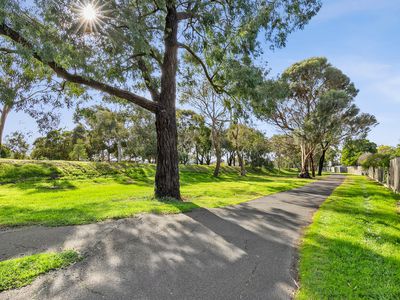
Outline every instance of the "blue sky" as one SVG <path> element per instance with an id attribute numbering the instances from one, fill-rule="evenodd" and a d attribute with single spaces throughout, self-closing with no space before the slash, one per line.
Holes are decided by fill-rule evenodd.
<path id="1" fill-rule="evenodd" d="M 325 0 L 319 14 L 302 31 L 298 31 L 289 36 L 287 47 L 273 51 L 266 50 L 264 54 L 273 75 L 280 73 L 292 63 L 313 56 L 326 56 L 334 66 L 339 68 L 353 80 L 360 92 L 356 99 L 357 105 L 365 112 L 375 114 L 380 124 L 372 130 L 369 136 L 370 139 L 378 144 L 396 145 L 400 143 L 400 0 Z M 32 133 L 31 139 L 37 136 L 37 131 L 35 122 L 23 113 L 11 113 L 5 129 L 6 134 L 16 130 L 20 130 Z M 61 127 L 73 128 L 71 111 L 63 111 Z M 260 125 L 270 136 L 274 131 L 272 127 Z"/>

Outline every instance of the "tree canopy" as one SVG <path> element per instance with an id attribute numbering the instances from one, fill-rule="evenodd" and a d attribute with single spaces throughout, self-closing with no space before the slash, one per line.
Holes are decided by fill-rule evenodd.
<path id="1" fill-rule="evenodd" d="M 271 123 L 286 133 L 292 135 L 301 148 L 302 166 L 301 176 L 309 177 L 309 166 L 314 171 L 314 154 L 319 146 L 322 150 L 320 163 L 322 167 L 325 157 L 325 153 L 333 142 L 340 143 L 344 138 L 354 137 L 365 134 L 377 123 L 374 116 L 360 112 L 354 103 L 354 99 L 358 92 L 348 76 L 330 64 L 325 57 L 313 57 L 294 64 L 284 71 L 282 75 L 275 81 L 268 82 L 264 87 L 265 93 L 264 99 L 253 102 L 254 111 L 259 118 Z"/>
<path id="2" fill-rule="evenodd" d="M 253 96 L 258 83 L 262 81 L 262 72 L 252 64 L 260 52 L 260 36 L 273 47 L 284 47 L 288 34 L 303 26 L 318 12 L 321 5 L 320 0 L 236 1 L 187 1 L 173 0 L 123 1 L 117 0 L 107 1 L 104 5 L 95 7 L 96 17 L 91 23 L 83 18 L 78 2 L 70 0 L 55 1 L 51 0 L 36 0 L 31 5 L 25 1 L 2 0 L 0 4 L 0 34 L 12 43 L 12 48 L 5 51 L 17 52 L 25 57 L 34 58 L 50 68 L 63 80 L 83 85 L 126 100 L 156 114 L 157 148 L 156 196 L 180 198 L 175 107 L 177 90 L 176 79 L 178 75 L 190 80 L 196 73 L 192 71 L 199 68 L 216 91 L 229 93 L 244 98 Z M 150 100 L 144 93 L 145 89 Z"/>

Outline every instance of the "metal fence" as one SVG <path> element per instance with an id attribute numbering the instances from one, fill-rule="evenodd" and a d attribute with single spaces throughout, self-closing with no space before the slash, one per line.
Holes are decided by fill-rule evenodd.
<path id="1" fill-rule="evenodd" d="M 362 167 L 348 167 L 347 169 L 348 173 L 352 174 L 361 175 L 366 175 L 371 178 L 385 185 L 395 191 L 400 193 L 400 157 L 396 157 L 390 161 L 390 166 L 388 169 L 384 168 L 374 168 L 372 167 L 367 170 L 363 170 Z"/>

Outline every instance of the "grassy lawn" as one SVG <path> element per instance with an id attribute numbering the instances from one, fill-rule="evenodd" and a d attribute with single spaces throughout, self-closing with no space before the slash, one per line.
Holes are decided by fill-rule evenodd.
<path id="1" fill-rule="evenodd" d="M 37 254 L 20 258 L 12 259 L 0 262 L 0 292 L 6 290 L 25 286 L 31 283 L 34 279 L 40 275 L 55 269 L 65 267 L 79 260 L 79 254 L 73 251 L 65 251 L 60 253 L 51 253 Z"/>
<path id="2" fill-rule="evenodd" d="M 122 218 L 145 212 L 160 213 L 177 213 L 191 210 L 197 207 L 216 207 L 236 204 L 270 194 L 298 187 L 311 182 L 310 180 L 298 179 L 295 173 L 283 173 L 275 174 L 258 171 L 249 172 L 246 177 L 238 176 L 238 168 L 224 167 L 220 178 L 212 178 L 212 172 L 213 168 L 209 166 L 181 166 L 181 173 L 182 194 L 186 202 L 166 201 L 158 201 L 152 198 L 154 181 L 155 166 L 123 163 L 119 164 L 64 162 L 30 162 L 12 161 L 2 160 L 0 166 L 0 226 L 9 226 L 35 224 L 40 224 L 52 226 L 89 223 L 111 218 Z"/>
<path id="3" fill-rule="evenodd" d="M 301 287 L 296 299 L 400 299 L 400 211 L 399 206 L 400 196 L 393 193 L 384 187 L 364 177 L 358 176 L 348 176 L 344 184 L 337 189 L 314 216 L 314 223 L 307 229 L 300 253 L 300 281 Z"/>

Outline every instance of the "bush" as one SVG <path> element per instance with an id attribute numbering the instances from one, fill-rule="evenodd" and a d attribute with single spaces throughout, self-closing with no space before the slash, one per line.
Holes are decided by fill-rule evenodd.
<path id="1" fill-rule="evenodd" d="M 385 168 L 389 168 L 390 164 L 391 156 L 390 154 L 378 153 L 374 153 L 376 154 L 369 155 L 366 159 L 362 161 L 362 167 L 366 169 L 370 168 L 371 167 L 377 168 L 380 167 Z"/>
<path id="2" fill-rule="evenodd" d="M 11 152 L 9 148 L 4 145 L 0 145 L 0 158 L 7 158 L 11 157 Z"/>

